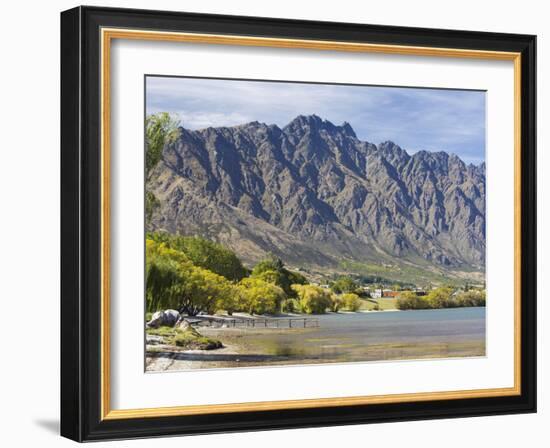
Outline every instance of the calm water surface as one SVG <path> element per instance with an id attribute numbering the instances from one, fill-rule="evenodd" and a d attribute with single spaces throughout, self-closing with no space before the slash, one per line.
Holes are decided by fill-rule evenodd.
<path id="1" fill-rule="evenodd" d="M 220 339 L 228 349 L 217 351 L 178 355 L 181 360 L 186 362 L 186 368 L 215 368 L 220 367 L 347 362 L 477 356 L 485 356 L 485 308 L 460 308 L 454 309 L 402 311 L 398 312 L 341 313 L 312 316 L 319 319 L 319 328 L 291 329 L 241 329 L 237 328 L 219 329 L 200 329 L 201 333 Z"/>

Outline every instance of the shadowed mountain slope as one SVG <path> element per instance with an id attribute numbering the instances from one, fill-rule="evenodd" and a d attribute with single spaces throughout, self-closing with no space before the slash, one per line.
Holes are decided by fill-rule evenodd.
<path id="1" fill-rule="evenodd" d="M 233 127 L 210 128 L 194 131 L 181 128 L 177 141 L 164 148 L 162 160 L 156 168 L 147 186 L 161 202 L 147 226 L 149 230 L 162 229 L 183 234 L 200 234 L 229 246 L 248 263 L 256 262 L 270 251 L 292 264 L 330 266 L 342 260 L 403 260 L 420 265 L 433 265 L 446 269 L 462 269 L 485 270 L 485 165 L 467 165 L 457 156 L 443 152 L 421 151 L 411 155 L 391 141 L 377 145 L 359 140 L 349 123 L 338 126 L 313 115 L 297 117 L 284 128 L 253 122 Z"/>

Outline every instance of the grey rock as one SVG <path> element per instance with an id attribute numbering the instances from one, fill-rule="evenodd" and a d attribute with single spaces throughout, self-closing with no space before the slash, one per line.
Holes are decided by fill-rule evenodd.
<path id="1" fill-rule="evenodd" d="M 147 333 L 146 338 L 146 344 L 149 345 L 157 345 L 164 344 L 164 339 L 160 336 L 152 335 L 148 335 Z"/>
<path id="2" fill-rule="evenodd" d="M 145 325 L 149 328 L 157 328 L 161 326 L 166 326 L 173 327 L 177 323 L 180 318 L 180 314 L 177 310 L 167 309 L 169 310 L 158 311 L 153 314 L 151 320 Z"/>
<path id="3" fill-rule="evenodd" d="M 457 156 L 443 152 L 420 151 L 412 155 L 393 142 L 384 142 L 378 145 L 359 140 L 348 122 L 338 126 L 314 115 L 297 117 L 284 128 L 253 122 L 233 127 L 210 128 L 194 131 L 181 128 L 177 141 L 164 148 L 162 160 L 155 169 L 147 186 L 162 203 L 147 224 L 148 230 L 162 230 L 183 234 L 200 234 L 231 247 L 245 262 L 253 263 L 272 253 L 295 265 L 336 265 L 339 260 L 378 260 L 380 256 L 445 267 L 484 270 L 485 256 L 485 165 L 467 165 Z"/>

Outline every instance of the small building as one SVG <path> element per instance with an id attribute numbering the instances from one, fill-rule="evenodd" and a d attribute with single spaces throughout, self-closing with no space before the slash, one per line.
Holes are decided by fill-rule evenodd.
<path id="1" fill-rule="evenodd" d="M 382 293 L 382 297 L 385 298 L 396 298 L 399 294 L 399 292 L 398 291 L 388 290 L 383 290 Z"/>
<path id="2" fill-rule="evenodd" d="M 390 289 L 376 289 L 372 292 L 371 293 L 371 297 L 376 299 L 383 298 L 393 298 L 398 297 L 399 293 L 398 291 L 394 291 Z"/>
<path id="3" fill-rule="evenodd" d="M 377 299 L 382 297 L 382 289 L 373 289 L 375 290 L 371 292 L 371 298 Z"/>

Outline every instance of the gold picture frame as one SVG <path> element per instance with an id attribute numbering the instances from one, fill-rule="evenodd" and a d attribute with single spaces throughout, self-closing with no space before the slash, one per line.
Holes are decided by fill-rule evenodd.
<path id="1" fill-rule="evenodd" d="M 99 81 L 97 94 L 100 117 L 97 139 L 99 146 L 99 176 L 98 191 L 99 245 L 97 271 L 100 276 L 98 288 L 99 321 L 97 326 L 99 359 L 97 384 L 99 388 L 99 403 L 87 411 L 87 418 L 97 422 L 94 428 L 88 425 L 87 434 L 82 434 L 83 422 L 64 417 L 66 424 L 62 431 L 69 437 L 82 440 L 131 436 L 133 432 L 126 427 L 133 421 L 149 421 L 146 434 L 162 433 L 162 426 L 157 426 L 156 420 L 166 418 L 183 419 L 193 416 L 223 415 L 272 411 L 291 411 L 326 408 L 336 412 L 338 408 L 364 408 L 368 406 L 407 403 L 421 404 L 445 401 L 450 407 L 455 400 L 500 399 L 510 403 L 533 401 L 532 388 L 525 389 L 526 381 L 533 381 L 531 368 L 525 377 L 525 363 L 535 363 L 531 348 L 526 353 L 525 322 L 532 322 L 532 309 L 526 308 L 524 275 L 526 257 L 532 260 L 531 246 L 525 243 L 522 228 L 525 217 L 531 219 L 533 205 L 527 197 L 525 172 L 532 170 L 532 161 L 525 155 L 534 151 L 532 137 L 524 134 L 532 125 L 533 116 L 526 112 L 533 107 L 528 93 L 534 90 L 530 68 L 534 56 L 532 52 L 533 36 L 503 36 L 502 49 L 491 48 L 489 36 L 475 36 L 478 48 L 454 46 L 473 38 L 460 32 L 447 32 L 446 37 L 423 29 L 427 40 L 432 39 L 433 45 L 422 43 L 407 45 L 405 36 L 399 44 L 387 33 L 386 42 L 369 41 L 369 28 L 365 25 L 365 42 L 297 37 L 277 37 L 273 30 L 267 36 L 244 34 L 237 35 L 225 32 L 217 20 L 212 18 L 211 28 L 218 32 L 174 31 L 167 22 L 166 29 L 148 29 L 137 24 L 131 26 L 133 19 L 130 13 L 93 8 L 77 8 L 64 13 L 64 26 L 67 34 L 84 33 L 76 24 L 82 21 L 91 21 L 94 35 L 82 34 L 81 38 L 94 39 L 98 54 L 94 56 L 98 69 Z M 111 236 L 110 222 L 111 148 L 111 45 L 116 39 L 132 40 L 195 43 L 214 45 L 223 45 L 369 53 L 512 61 L 514 66 L 514 157 L 515 161 L 514 188 L 514 383 L 514 387 L 454 391 L 257 402 L 133 409 L 111 409 L 110 324 L 110 258 Z M 189 27 L 197 17 L 181 17 L 177 13 L 144 13 L 145 20 L 156 24 L 181 18 L 182 28 Z M 66 68 L 73 63 L 79 72 L 82 59 L 73 59 L 82 49 L 70 47 L 73 56 L 67 56 Z M 300 30 L 300 24 L 273 21 L 270 29 L 290 27 Z M 100 431 L 96 428 L 118 422 L 123 425 L 118 429 Z M 339 24 L 321 24 L 318 29 L 338 30 Z M 78 123 L 68 123 L 67 127 L 86 126 L 83 116 Z M 65 76 L 74 76 L 75 69 L 66 70 Z M 86 407 L 81 396 L 77 400 L 82 408 Z M 80 99 L 82 86 L 78 85 L 76 94 Z M 78 361 L 71 358 L 64 361 L 67 365 Z M 69 91 L 65 95 L 75 95 L 73 85 Z M 383 39 L 385 30 L 376 30 Z M 193 433 L 192 429 L 174 433 Z M 81 250 L 70 246 L 67 251 Z M 196 431 L 201 432 L 201 425 L 196 425 Z M 66 395 L 74 393 L 74 385 Z M 103 19 L 106 10 L 110 19 Z M 65 105 L 66 115 L 71 108 Z M 74 150 L 65 146 L 62 151 Z M 67 215 L 76 211 L 68 210 Z M 279 32 L 287 33 L 287 28 Z"/>

